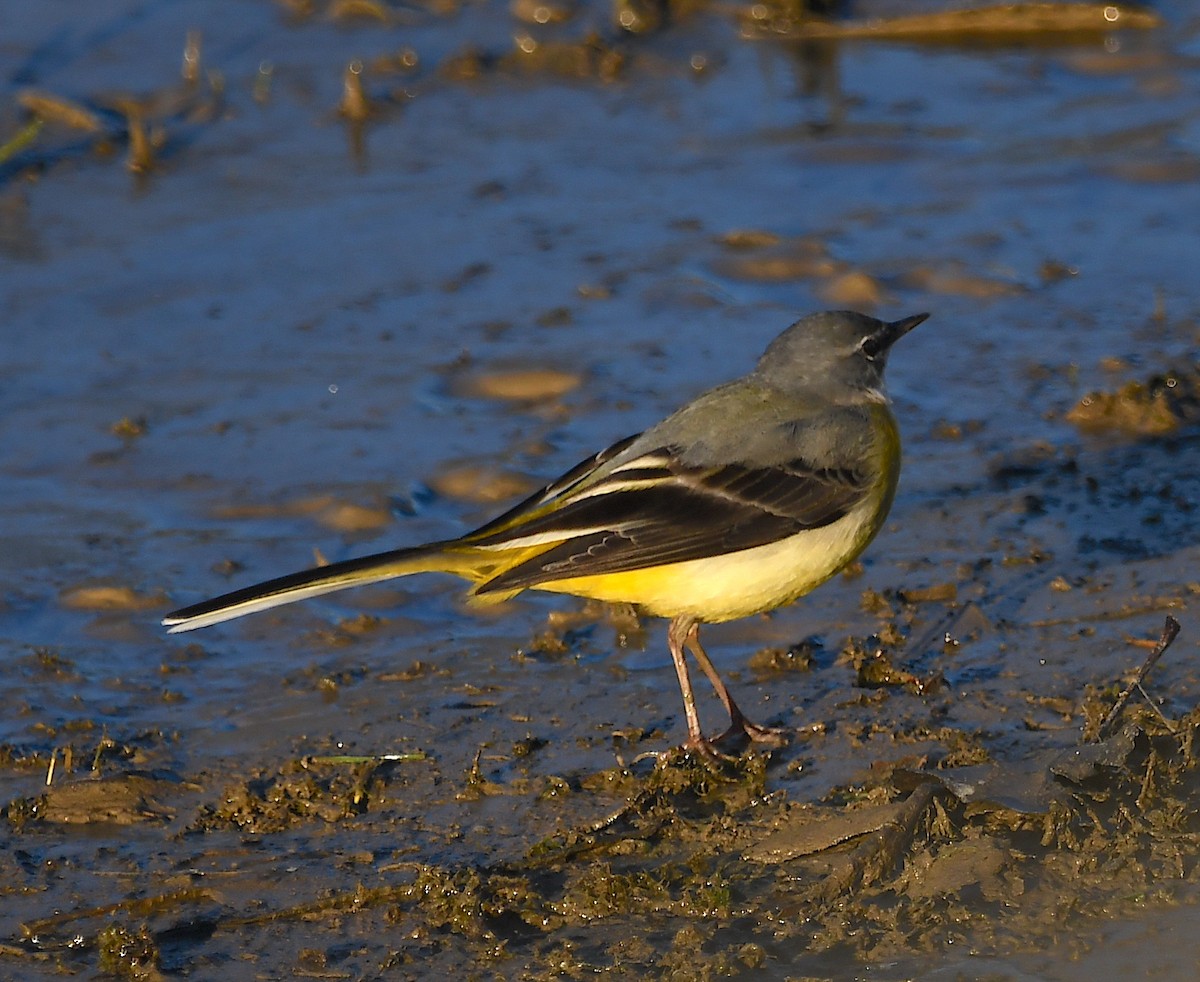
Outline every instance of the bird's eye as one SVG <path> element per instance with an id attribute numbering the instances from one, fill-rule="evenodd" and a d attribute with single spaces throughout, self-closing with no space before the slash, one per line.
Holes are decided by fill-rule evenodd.
<path id="1" fill-rule="evenodd" d="M 874 335 L 868 335 L 859 342 L 858 348 L 869 360 L 873 360 L 879 353 L 882 347 L 881 341 Z"/>

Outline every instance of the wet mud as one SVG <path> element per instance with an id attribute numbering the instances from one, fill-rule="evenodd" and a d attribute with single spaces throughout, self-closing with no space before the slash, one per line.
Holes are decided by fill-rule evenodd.
<path id="1" fill-rule="evenodd" d="M 0 976 L 18 978 L 957 978 L 1194 977 L 1198 815 L 1200 479 L 1195 278 L 1197 30 L 1190 8 L 1031 4 L 961 10 L 803 4 L 206 2 L 91 5 L 67 23 L 42 5 L 23 5 L 7 24 L 0 112 L 0 628 L 5 696 L 0 714 Z M 706 386 L 748 369 L 765 343 L 800 313 L 829 306 L 934 316 L 893 355 L 889 378 L 905 442 L 905 467 L 892 517 L 861 561 L 791 608 L 706 630 L 706 646 L 749 716 L 792 732 L 779 749 L 726 745 L 727 759 L 689 757 L 662 624 L 632 610 L 536 596 L 476 609 L 452 579 L 415 577 L 169 639 L 157 624 L 165 611 L 293 568 L 460 533 L 599 447 L 648 425 Z M 704 701 L 705 728 L 723 723 L 716 700 Z"/>

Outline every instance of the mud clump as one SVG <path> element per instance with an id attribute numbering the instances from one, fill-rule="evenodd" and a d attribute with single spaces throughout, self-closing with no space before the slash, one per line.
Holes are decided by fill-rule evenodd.
<path id="1" fill-rule="evenodd" d="M 1144 381 L 1131 381 L 1112 392 L 1095 391 L 1087 394 L 1067 413 L 1066 418 L 1081 429 L 1093 432 L 1116 432 L 1139 436 L 1166 436 L 1200 421 L 1200 374 L 1194 366 L 1185 370 L 1167 372 Z"/>
<path id="2" fill-rule="evenodd" d="M 11 826 L 19 832 L 32 822 L 52 825 L 80 825 L 102 823 L 126 825 L 147 821 L 170 819 L 175 811 L 160 800 L 175 790 L 174 784 L 144 775 L 128 773 L 94 780 L 85 780 L 55 785 L 39 796 L 10 802 L 6 811 Z"/>
<path id="3" fill-rule="evenodd" d="M 392 762 L 365 760 L 348 765 L 330 764 L 309 759 L 302 759 L 288 763 L 275 774 L 261 774 L 227 788 L 218 803 L 203 806 L 191 827 L 198 832 L 232 827 L 258 834 L 278 833 L 311 822 L 335 824 L 363 814 L 384 795 Z"/>
<path id="4" fill-rule="evenodd" d="M 771 647 L 758 650 L 749 658 L 748 666 L 757 678 L 764 678 L 791 673 L 804 673 L 812 670 L 819 643 L 807 638 L 806 640 L 786 648 Z"/>

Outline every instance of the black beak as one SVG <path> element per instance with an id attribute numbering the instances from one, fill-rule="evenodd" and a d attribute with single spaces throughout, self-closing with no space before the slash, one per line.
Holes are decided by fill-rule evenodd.
<path id="1" fill-rule="evenodd" d="M 930 313 L 920 313 L 892 322 L 886 322 L 875 332 L 864 339 L 862 346 L 862 350 L 869 358 L 873 358 L 886 351 L 898 340 L 927 319 Z"/>

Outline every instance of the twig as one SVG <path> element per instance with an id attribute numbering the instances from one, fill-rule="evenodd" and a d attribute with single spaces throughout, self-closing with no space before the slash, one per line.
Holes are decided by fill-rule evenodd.
<path id="1" fill-rule="evenodd" d="M 1142 686 L 1144 680 L 1162 655 L 1178 636 L 1181 624 L 1168 614 L 1158 642 L 1148 656 L 1134 678 L 1122 692 L 1101 723 L 1098 732 L 1097 740 L 1103 739 L 1122 710 L 1135 689 L 1146 699 L 1148 704 L 1157 711 L 1170 728 L 1169 723 Z"/>

